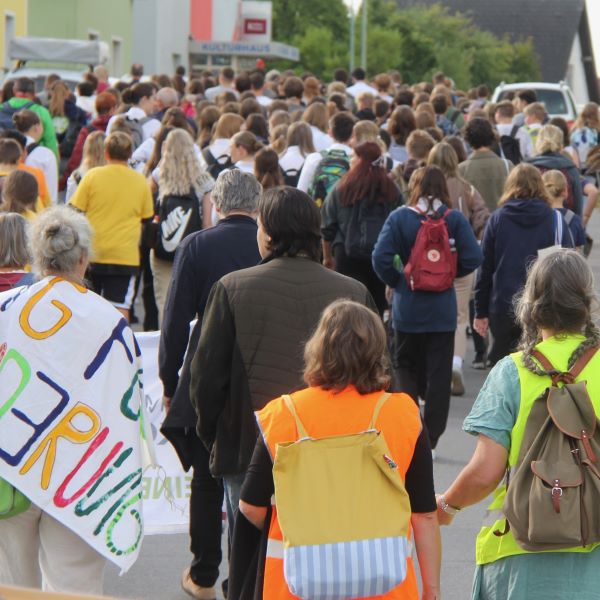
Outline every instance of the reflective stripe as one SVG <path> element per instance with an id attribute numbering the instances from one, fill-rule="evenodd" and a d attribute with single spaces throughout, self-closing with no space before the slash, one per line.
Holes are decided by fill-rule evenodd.
<path id="1" fill-rule="evenodd" d="M 266 557 L 269 558 L 279 559 L 283 559 L 283 554 L 284 550 L 283 543 L 281 540 L 272 539 L 268 539 L 266 553 Z"/>
<path id="2" fill-rule="evenodd" d="M 483 518 L 482 525 L 484 527 L 492 527 L 496 522 L 505 518 L 503 511 L 500 509 L 488 509 L 485 514 Z"/>

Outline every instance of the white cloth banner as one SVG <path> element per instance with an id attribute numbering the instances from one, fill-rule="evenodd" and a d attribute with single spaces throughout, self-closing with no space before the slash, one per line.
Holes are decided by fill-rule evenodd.
<path id="1" fill-rule="evenodd" d="M 143 361 L 143 383 L 147 412 L 155 451 L 156 461 L 160 469 L 146 472 L 142 479 L 142 493 L 146 534 L 163 534 L 188 532 L 189 519 L 189 503 L 191 479 L 191 471 L 186 474 L 173 447 L 160 433 L 160 428 L 165 416 L 162 404 L 162 384 L 158 375 L 158 349 L 160 332 L 135 333 L 141 349 Z"/>
<path id="2" fill-rule="evenodd" d="M 144 438 L 148 439 L 141 376 L 140 351 L 132 332 L 118 311 L 94 293 L 57 277 L 48 277 L 35 284 L 0 294 L 0 476 L 24 493 L 31 501 L 72 530 L 97 551 L 125 571 L 136 561 L 144 531 L 142 505 L 144 465 L 150 462 Z"/>

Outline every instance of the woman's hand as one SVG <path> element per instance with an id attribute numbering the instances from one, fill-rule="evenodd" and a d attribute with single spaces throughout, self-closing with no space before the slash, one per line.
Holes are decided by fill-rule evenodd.
<path id="1" fill-rule="evenodd" d="M 444 511 L 441 507 L 441 494 L 436 494 L 437 513 L 438 521 L 440 526 L 449 525 L 452 523 L 455 515 L 452 515 Z"/>
<path id="2" fill-rule="evenodd" d="M 335 270 L 335 261 L 333 257 L 329 256 L 330 257 L 325 257 L 323 260 L 323 266 L 331 270 Z"/>
<path id="3" fill-rule="evenodd" d="M 482 337 L 486 337 L 488 332 L 489 324 L 489 318 L 475 318 L 473 323 L 473 327 L 476 332 Z"/>

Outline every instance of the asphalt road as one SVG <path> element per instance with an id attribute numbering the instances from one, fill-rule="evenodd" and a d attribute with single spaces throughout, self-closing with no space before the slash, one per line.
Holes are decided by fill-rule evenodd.
<path id="1" fill-rule="evenodd" d="M 105 594 L 121 598 L 134 598 L 148 600 L 183 600 L 189 597 L 181 590 L 180 583 L 181 572 L 189 563 L 191 556 L 188 550 L 188 537 L 184 535 L 163 535 L 145 537 L 139 560 L 126 575 L 119 576 L 117 569 L 111 565 L 107 568 L 105 580 Z M 443 546 L 442 593 L 444 600 L 462 600 L 469 599 L 474 568 L 474 544 L 487 502 L 485 501 L 464 511 L 456 517 L 452 526 L 442 528 Z M 437 459 L 434 466 L 436 489 L 441 492 L 446 489 L 469 459 L 475 446 L 475 440 L 461 430 L 461 425 L 485 379 L 486 372 L 474 370 L 470 366 L 472 351 L 464 367 L 466 394 L 462 397 L 453 397 L 447 429 L 438 446 Z M 597 242 L 589 258 L 596 277 L 596 287 L 600 292 L 600 213 L 596 211 L 587 230 Z M 222 577 L 227 564 L 223 564 L 221 570 Z"/>

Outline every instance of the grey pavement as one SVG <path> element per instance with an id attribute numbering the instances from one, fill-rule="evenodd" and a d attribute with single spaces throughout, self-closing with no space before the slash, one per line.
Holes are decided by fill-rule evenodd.
<path id="1" fill-rule="evenodd" d="M 105 594 L 121 598 L 135 598 L 147 600 L 183 600 L 189 597 L 181 590 L 180 583 L 181 572 L 189 563 L 191 556 L 188 550 L 189 541 L 187 535 L 162 535 L 145 537 L 139 560 L 126 575 L 120 577 L 116 568 L 110 564 L 107 570 L 105 580 Z M 443 551 L 442 570 L 442 595 L 445 600 L 464 600 L 469 598 L 474 568 L 475 540 L 488 500 L 460 512 L 451 526 L 442 528 Z M 443 493 L 469 459 L 475 446 L 475 439 L 462 432 L 462 423 L 485 379 L 486 372 L 470 368 L 472 353 L 466 359 L 464 371 L 467 393 L 461 397 L 453 396 L 447 430 L 439 443 L 434 470 L 436 490 Z M 597 242 L 589 258 L 597 280 L 596 287 L 600 291 L 600 211 L 596 210 L 588 227 L 588 231 Z M 226 568 L 225 560 L 221 570 L 221 578 Z M 226 554 L 226 542 L 223 538 L 223 547 Z"/>

